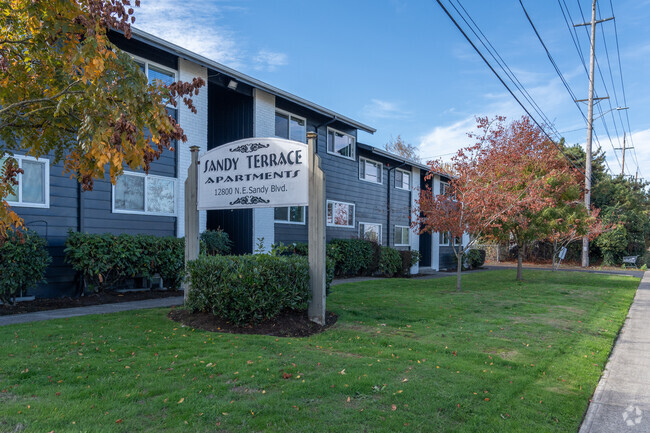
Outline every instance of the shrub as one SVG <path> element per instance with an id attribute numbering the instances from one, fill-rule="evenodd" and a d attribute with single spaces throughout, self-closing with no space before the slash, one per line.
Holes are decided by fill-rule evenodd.
<path id="1" fill-rule="evenodd" d="M 232 242 L 227 233 L 220 229 L 216 230 L 206 230 L 200 234 L 201 250 L 208 255 L 226 255 L 231 253 Z"/>
<path id="2" fill-rule="evenodd" d="M 401 271 L 402 265 L 402 259 L 399 252 L 395 248 L 387 247 L 381 247 L 380 252 L 380 256 L 378 265 L 378 269 L 382 274 L 390 277 Z"/>
<path id="3" fill-rule="evenodd" d="M 336 248 L 338 261 L 336 259 L 336 275 L 357 275 L 368 270 L 373 260 L 373 249 L 372 242 L 361 239 L 333 239 L 330 244 Z"/>
<path id="4" fill-rule="evenodd" d="M 94 291 L 101 291 L 113 288 L 124 283 L 125 279 L 138 276 L 145 277 L 151 277 L 157 273 L 162 277 L 168 288 L 175 289 L 179 287 L 184 275 L 184 240 L 171 237 L 159 237 L 147 235 L 138 235 L 88 234 L 76 232 L 69 232 L 65 250 L 67 262 L 77 271 L 81 273 L 88 288 Z"/>
<path id="5" fill-rule="evenodd" d="M 193 311 L 209 312 L 220 318 L 241 326 L 276 317 L 283 309 L 301 310 L 306 308 L 310 297 L 308 266 L 307 258 L 295 255 L 289 256 L 276 256 L 263 254 L 239 256 L 202 256 L 188 263 L 189 276 L 191 287 L 188 297 L 187 306 Z"/>
<path id="6" fill-rule="evenodd" d="M 399 252 L 401 260 L 401 268 L 399 274 L 402 276 L 410 276 L 410 268 L 419 262 L 421 256 L 419 250 L 400 250 Z"/>
<path id="7" fill-rule="evenodd" d="M 477 249 L 471 249 L 465 252 L 463 262 L 465 266 L 469 269 L 477 269 L 484 265 L 486 256 L 486 251 Z"/>
<path id="8" fill-rule="evenodd" d="M 44 280 L 45 270 L 52 260 L 46 249 L 46 241 L 35 233 L 26 231 L 11 234 L 0 245 L 0 300 L 4 303 L 13 303 L 17 294 L 24 292 Z"/>
<path id="9" fill-rule="evenodd" d="M 338 251 L 335 246 L 328 244 L 326 247 L 326 294 L 329 295 L 331 290 L 331 284 L 334 278 L 336 261 L 333 257 L 337 257 Z M 300 242 L 288 245 L 286 249 L 282 249 L 282 255 L 286 255 L 286 252 L 299 256 L 308 257 L 308 244 Z M 276 247 L 274 251 L 281 250 Z"/>

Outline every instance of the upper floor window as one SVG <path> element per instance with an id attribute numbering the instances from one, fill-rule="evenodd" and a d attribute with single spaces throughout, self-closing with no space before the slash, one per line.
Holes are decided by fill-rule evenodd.
<path id="1" fill-rule="evenodd" d="M 275 136 L 282 138 L 293 140 L 305 143 L 306 141 L 306 121 L 304 118 L 298 117 L 289 113 L 280 111 L 276 111 L 275 116 Z"/>
<path id="2" fill-rule="evenodd" d="M 405 170 L 396 169 L 395 174 L 395 187 L 401 189 L 407 190 L 411 188 L 410 187 L 411 173 Z"/>
<path id="3" fill-rule="evenodd" d="M 168 216 L 175 216 L 176 212 L 176 179 L 168 177 L 149 175 L 142 173 L 136 173 L 130 172 L 124 174 L 119 177 L 113 189 L 113 212 L 118 213 L 127 213 L 146 214 Z"/>
<path id="4" fill-rule="evenodd" d="M 327 226 L 333 226 L 350 227 L 354 228 L 355 224 L 355 204 L 327 200 Z"/>
<path id="5" fill-rule="evenodd" d="M 333 154 L 351 159 L 354 159 L 355 155 L 355 138 L 351 135 L 329 128 L 328 127 L 327 144 L 327 152 Z"/>
<path id="6" fill-rule="evenodd" d="M 382 183 L 382 178 L 383 164 L 364 158 L 359 158 L 359 178 L 371 182 L 378 183 Z"/>
<path id="7" fill-rule="evenodd" d="M 275 222 L 303 224 L 305 224 L 305 206 L 292 206 L 290 207 L 276 207 L 274 210 L 274 218 Z"/>
<path id="8" fill-rule="evenodd" d="M 18 167 L 22 169 L 24 173 L 19 173 L 17 177 L 18 185 L 14 187 L 14 194 L 9 195 L 6 199 L 10 206 L 36 207 L 49 208 L 49 159 L 37 158 L 21 155 L 15 155 L 12 157 L 16 160 Z M 4 167 L 4 162 L 7 158 L 0 158 L 0 167 Z"/>
<path id="9" fill-rule="evenodd" d="M 169 85 L 176 81 L 177 74 L 175 70 L 159 65 L 138 57 L 132 56 L 147 78 L 149 83 L 152 84 L 157 80 L 167 85 Z"/>
<path id="10" fill-rule="evenodd" d="M 449 194 L 450 190 L 450 187 L 448 183 L 446 182 L 441 182 L 440 185 L 440 195 L 445 195 Z"/>
<path id="11" fill-rule="evenodd" d="M 405 226 L 399 226 L 397 225 L 393 228 L 395 229 L 394 236 L 394 246 L 407 246 L 410 244 L 409 237 L 409 227 Z"/>
<path id="12" fill-rule="evenodd" d="M 382 231 L 381 224 L 360 222 L 359 225 L 359 230 L 360 238 L 374 242 L 380 245 L 382 241 L 381 239 Z"/>

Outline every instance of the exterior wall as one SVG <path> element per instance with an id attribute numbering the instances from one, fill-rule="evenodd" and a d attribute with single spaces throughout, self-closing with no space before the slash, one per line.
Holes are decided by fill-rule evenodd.
<path id="1" fill-rule="evenodd" d="M 432 256 L 431 265 L 431 269 L 438 271 L 440 270 L 440 234 L 436 232 L 431 234 L 431 258 Z M 434 196 L 440 194 L 440 176 L 435 175 L 433 179 L 433 186 L 432 188 Z"/>
<path id="2" fill-rule="evenodd" d="M 420 237 L 417 232 L 417 230 L 410 229 L 409 240 L 410 238 L 410 248 L 413 252 L 413 250 L 420 250 Z M 412 185 L 411 204 L 411 210 L 417 209 L 418 198 L 419 194 L 419 188 L 414 189 Z M 419 182 L 420 176 L 420 169 L 414 167 L 411 172 L 412 184 Z M 419 262 L 411 267 L 410 274 L 419 274 Z M 412 212 L 411 215 L 412 220 L 416 220 L 417 216 L 416 212 Z"/>
<path id="3" fill-rule="evenodd" d="M 254 117 L 253 124 L 254 136 L 259 137 L 273 137 L 275 134 L 275 96 L 272 95 L 258 89 L 254 89 Z M 255 251 L 257 246 L 258 240 L 263 239 L 264 250 L 269 252 L 275 241 L 274 208 L 260 208 L 258 209 L 253 209 L 253 243 L 252 250 Z"/>
<path id="4" fill-rule="evenodd" d="M 179 142 L 176 147 L 178 170 L 178 176 L 176 202 L 177 210 L 176 232 L 178 237 L 184 237 L 184 200 L 183 196 L 184 186 L 191 160 L 190 146 L 199 146 L 199 153 L 207 152 L 208 138 L 208 86 L 206 85 L 198 94 L 193 96 L 192 99 L 197 110 L 196 114 L 192 113 L 183 103 L 179 104 L 178 118 L 188 139 L 186 143 Z M 181 58 L 179 62 L 179 78 L 183 81 L 190 81 L 195 77 L 201 77 L 207 84 L 208 78 L 207 69 Z M 199 211 L 199 232 L 206 230 L 206 211 Z"/>

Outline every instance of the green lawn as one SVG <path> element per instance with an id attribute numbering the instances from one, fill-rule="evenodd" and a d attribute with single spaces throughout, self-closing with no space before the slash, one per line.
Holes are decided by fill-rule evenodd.
<path id="1" fill-rule="evenodd" d="M 472 432 L 576 432 L 638 284 L 638 279 L 622 276 L 562 272 L 524 271 L 525 283 L 515 283 L 515 270 L 467 274 L 463 277 L 464 293 L 454 292 L 455 277 L 423 281 L 392 279 L 334 286 L 328 307 L 339 314 L 339 322 L 325 333 L 311 337 L 287 339 L 262 336 L 215 334 L 183 327 L 167 319 L 164 309 L 84 317 L 0 328 L 0 431 L 38 432 L 165 431 L 390 432 L 401 431 Z"/>

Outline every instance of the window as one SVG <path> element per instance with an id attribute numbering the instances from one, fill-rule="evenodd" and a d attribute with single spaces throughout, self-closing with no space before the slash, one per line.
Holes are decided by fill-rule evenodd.
<path id="1" fill-rule="evenodd" d="M 367 159 L 363 158 L 359 158 L 359 179 L 367 181 L 377 183 L 382 183 L 382 178 L 383 164 Z"/>
<path id="2" fill-rule="evenodd" d="M 176 179 L 167 177 L 148 175 L 141 173 L 125 173 L 119 177 L 113 189 L 113 212 L 118 213 L 127 213 L 146 214 L 170 216 L 175 216 L 176 190 Z"/>
<path id="3" fill-rule="evenodd" d="M 292 206 L 290 207 L 276 207 L 274 210 L 274 218 L 275 222 L 288 223 L 294 223 L 305 224 L 305 206 Z"/>
<path id="4" fill-rule="evenodd" d="M 443 246 L 449 246 L 450 244 L 450 234 L 449 232 L 445 232 L 440 234 L 440 245 Z"/>
<path id="5" fill-rule="evenodd" d="M 176 71 L 165 67 L 161 65 L 154 64 L 144 59 L 132 56 L 135 62 L 141 69 L 147 78 L 149 83 L 152 84 L 157 80 L 167 85 L 169 85 L 176 81 Z M 167 104 L 168 106 L 172 106 L 171 104 Z"/>
<path id="6" fill-rule="evenodd" d="M 409 190 L 410 188 L 411 173 L 407 171 L 399 169 L 396 169 L 395 174 L 395 187 L 400 189 Z"/>
<path id="7" fill-rule="evenodd" d="M 275 136 L 282 138 L 293 140 L 305 143 L 306 141 L 306 120 L 288 113 L 279 111 L 276 111 L 275 116 Z"/>
<path id="8" fill-rule="evenodd" d="M 355 138 L 351 135 L 328 128 L 327 143 L 327 152 L 333 154 L 351 159 L 354 159 L 355 153 Z"/>
<path id="9" fill-rule="evenodd" d="M 360 238 L 374 242 L 381 245 L 381 238 L 382 233 L 381 224 L 359 222 L 359 232 Z"/>
<path id="10" fill-rule="evenodd" d="M 449 191 L 449 184 L 445 182 L 441 182 L 440 185 L 440 195 L 447 195 Z"/>
<path id="11" fill-rule="evenodd" d="M 355 211 L 355 204 L 333 201 L 327 200 L 327 226 L 352 227 L 352 229 L 355 225 L 355 221 L 354 217 Z"/>
<path id="12" fill-rule="evenodd" d="M 37 159 L 32 157 L 21 155 L 13 155 L 18 165 L 24 172 L 17 175 L 18 185 L 13 188 L 15 194 L 7 196 L 6 200 L 11 206 L 34 207 L 49 208 L 49 160 L 43 158 Z M 0 167 L 4 167 L 4 161 L 8 158 L 0 158 Z"/>
<path id="13" fill-rule="evenodd" d="M 397 226 L 396 224 L 394 235 L 394 246 L 406 246 L 410 245 L 409 234 L 409 227 L 405 226 Z"/>

